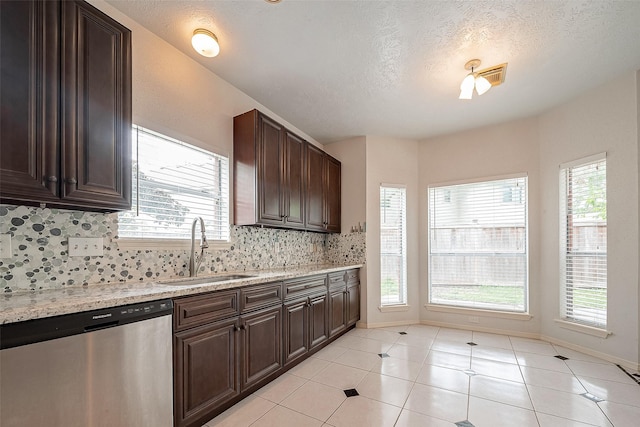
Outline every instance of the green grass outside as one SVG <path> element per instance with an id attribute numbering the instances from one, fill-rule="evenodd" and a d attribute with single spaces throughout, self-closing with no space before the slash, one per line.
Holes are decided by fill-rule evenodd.
<path id="1" fill-rule="evenodd" d="M 468 286 L 448 286 L 432 287 L 431 301 L 435 302 L 452 301 L 458 301 L 473 302 L 501 306 L 505 306 L 510 308 L 517 307 L 522 307 L 524 303 L 524 288 L 520 286 L 503 286 L 481 285 L 472 285 Z"/>
<path id="2" fill-rule="evenodd" d="M 444 302 L 445 301 L 470 301 L 487 304 L 500 305 L 511 307 L 521 307 L 524 301 L 524 288 L 519 286 L 469 285 L 471 286 L 444 286 L 432 288 L 432 301 Z M 606 310 L 607 304 L 607 294 L 606 289 L 576 288 L 573 292 L 573 299 L 574 307 L 579 307 L 590 308 L 600 310 Z M 398 297 L 398 283 L 391 279 L 387 279 L 383 281 L 381 288 L 381 294 L 383 299 L 388 298 L 393 299 Z"/>
<path id="3" fill-rule="evenodd" d="M 607 290 L 599 288 L 575 288 L 573 291 L 573 303 L 574 307 L 590 308 L 600 310 L 606 310 L 607 306 Z"/>

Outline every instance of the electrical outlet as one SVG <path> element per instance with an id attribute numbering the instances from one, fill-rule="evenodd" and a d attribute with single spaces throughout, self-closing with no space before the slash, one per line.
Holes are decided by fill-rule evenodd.
<path id="1" fill-rule="evenodd" d="M 472 323 L 479 323 L 479 317 L 477 316 L 469 316 L 468 319 L 469 322 Z"/>
<path id="2" fill-rule="evenodd" d="M 0 234 L 0 258 L 12 258 L 13 254 L 12 255 L 11 238 L 11 234 Z"/>
<path id="3" fill-rule="evenodd" d="M 93 238 L 69 237 L 68 241 L 69 251 L 69 256 L 103 256 L 104 249 L 103 244 L 103 237 Z"/>
<path id="4" fill-rule="evenodd" d="M 275 242 L 273 246 L 273 250 L 276 254 L 280 252 L 280 244 L 279 242 Z"/>

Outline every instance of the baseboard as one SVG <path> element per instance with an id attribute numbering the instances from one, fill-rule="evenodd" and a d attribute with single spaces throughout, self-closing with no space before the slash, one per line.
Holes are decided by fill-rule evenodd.
<path id="1" fill-rule="evenodd" d="M 432 326 L 443 327 L 453 329 L 457 329 L 480 332 L 490 333 L 502 335 L 506 335 L 519 337 L 526 338 L 536 339 L 540 339 L 539 333 L 531 333 L 514 330 L 507 330 L 491 328 L 479 326 L 463 325 L 452 323 L 434 321 L 422 320 L 420 324 Z"/>
<path id="2" fill-rule="evenodd" d="M 456 329 L 490 333 L 542 340 L 550 343 L 559 345 L 612 363 L 617 364 L 634 371 L 640 371 L 640 363 L 638 363 L 597 351 L 548 336 L 537 333 L 530 333 L 513 330 L 505 330 L 475 326 L 461 325 L 452 323 L 433 321 L 426 321 L 424 320 L 419 323 L 426 325 Z"/>
<path id="3" fill-rule="evenodd" d="M 366 328 L 364 329 L 376 328 L 389 327 L 398 326 L 413 325 L 417 323 L 416 321 L 404 321 L 388 322 L 372 323 L 368 323 L 359 321 L 355 324 L 357 328 Z"/>
<path id="4" fill-rule="evenodd" d="M 638 363 L 614 356 L 593 350 L 589 348 L 570 343 L 559 339 L 544 335 L 540 335 L 539 339 L 545 341 L 565 347 L 597 358 L 602 359 L 615 364 L 618 364 L 628 369 L 635 371 L 640 371 L 640 363 Z"/>

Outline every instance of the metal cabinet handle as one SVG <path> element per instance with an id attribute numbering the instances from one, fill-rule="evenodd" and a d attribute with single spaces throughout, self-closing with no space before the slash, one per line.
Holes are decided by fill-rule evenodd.
<path id="1" fill-rule="evenodd" d="M 240 326 L 240 330 L 245 330 L 246 328 L 244 324 Z"/>
<path id="2" fill-rule="evenodd" d="M 240 329 L 235 325 L 234 325 L 233 330 L 235 332 L 236 332 Z"/>
<path id="3" fill-rule="evenodd" d="M 53 183 L 58 181 L 57 177 L 55 176 L 49 176 L 48 178 L 47 176 L 47 181 Z"/>
<path id="4" fill-rule="evenodd" d="M 76 185 L 77 184 L 77 180 L 74 178 L 68 178 L 64 181 L 67 183 L 72 185 Z"/>

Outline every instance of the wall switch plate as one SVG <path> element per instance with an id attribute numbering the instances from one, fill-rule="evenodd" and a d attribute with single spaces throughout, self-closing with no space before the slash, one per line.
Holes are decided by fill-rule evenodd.
<path id="1" fill-rule="evenodd" d="M 12 258 L 13 254 L 12 255 L 11 238 L 11 234 L 0 234 L 0 258 Z"/>
<path id="2" fill-rule="evenodd" d="M 69 256 L 103 256 L 104 249 L 103 244 L 103 237 L 93 238 L 69 237 L 68 241 L 69 251 Z"/>
<path id="3" fill-rule="evenodd" d="M 479 323 L 479 317 L 477 316 L 469 316 L 468 319 L 469 322 L 472 323 Z"/>

